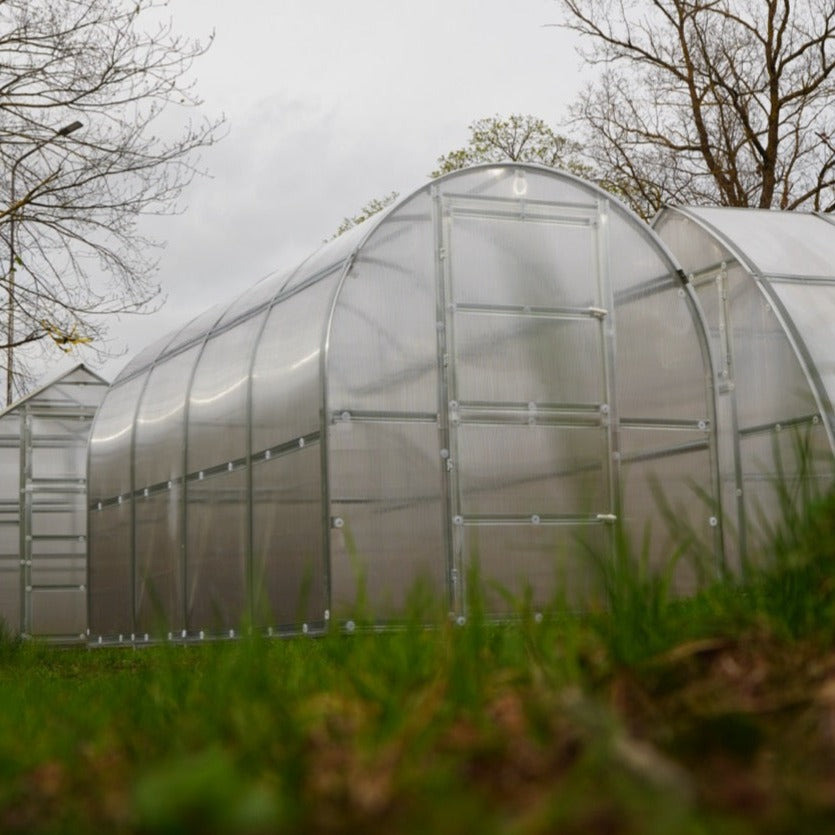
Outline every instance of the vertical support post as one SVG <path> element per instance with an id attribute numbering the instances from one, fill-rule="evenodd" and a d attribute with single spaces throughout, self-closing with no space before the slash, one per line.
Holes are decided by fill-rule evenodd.
<path id="1" fill-rule="evenodd" d="M 21 410 L 21 424 L 22 434 L 21 438 L 20 501 L 20 553 L 23 570 L 21 624 L 21 635 L 32 635 L 32 474 L 32 417 L 28 405 Z"/>
<path id="2" fill-rule="evenodd" d="M 450 481 L 450 461 L 454 467 L 451 448 L 451 437 L 449 419 L 450 366 L 451 360 L 449 353 L 451 344 L 450 323 L 447 308 L 446 274 L 447 270 L 444 228 L 444 210 L 443 199 L 436 184 L 431 187 L 436 299 L 435 319 L 436 323 L 439 454 L 438 462 L 441 485 L 442 528 L 445 552 L 447 596 L 450 612 L 459 615 L 464 614 L 464 578 L 460 563 L 460 542 L 456 548 L 452 521 L 453 507 L 453 494 Z"/>
<path id="3" fill-rule="evenodd" d="M 609 512 L 619 520 L 621 515 L 619 414 L 615 374 L 616 340 L 614 315 L 615 309 L 614 291 L 610 273 L 609 250 L 609 204 L 606 199 L 597 200 L 597 217 L 595 225 L 597 288 L 600 306 L 607 312 L 600 320 L 601 328 L 604 387 L 603 419 L 606 433 L 607 469 L 609 500 Z"/>

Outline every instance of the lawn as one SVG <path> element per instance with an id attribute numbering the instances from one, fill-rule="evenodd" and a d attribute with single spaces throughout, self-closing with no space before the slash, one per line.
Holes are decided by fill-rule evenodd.
<path id="1" fill-rule="evenodd" d="M 802 524 L 776 538 L 771 560 L 746 581 L 716 581 L 688 600 L 673 600 L 654 579 L 619 579 L 603 605 L 578 616 L 559 604 L 536 614 L 520 600 L 517 619 L 501 624 L 486 622 L 475 605 L 465 626 L 434 614 L 430 601 L 416 599 L 403 628 L 378 634 L 359 623 L 355 633 L 128 649 L 62 649 L 7 639 L 0 641 L 0 830 L 4 833 L 101 832 L 150 833 L 317 833 L 355 831 L 367 833 L 758 833 L 834 831 L 835 823 L 835 498 L 815 505 Z"/>

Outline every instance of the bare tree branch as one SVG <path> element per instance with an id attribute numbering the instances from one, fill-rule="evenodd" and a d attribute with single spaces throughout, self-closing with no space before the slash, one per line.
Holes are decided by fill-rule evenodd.
<path id="1" fill-rule="evenodd" d="M 0 349 L 44 340 L 65 350 L 68 345 L 89 343 L 92 350 L 105 354 L 103 316 L 113 312 L 145 312 L 160 292 L 154 280 L 158 243 L 141 236 L 137 223 L 143 215 L 179 211 L 178 198 L 200 169 L 199 152 L 219 139 L 224 119 L 186 120 L 186 112 L 202 104 L 189 79 L 191 66 L 211 45 L 181 37 L 160 14 L 164 0 L 0 0 L 0 246 L 6 246 L 6 268 L 0 283 Z M 19 353 L 11 372 L 24 375 L 24 355 Z M 7 377 L 12 354 L 6 351 Z M 182 116 L 180 129 L 170 127 Z"/>
<path id="2" fill-rule="evenodd" d="M 724 205 L 822 209 L 835 203 L 831 173 L 835 158 L 833 146 L 820 138 L 835 135 L 835 4 L 830 0 L 617 0 L 558 0 L 564 12 L 564 25 L 583 36 L 585 60 L 602 70 L 581 95 L 571 115 L 583 132 L 583 145 L 589 164 L 646 218 L 667 202 L 697 202 Z"/>

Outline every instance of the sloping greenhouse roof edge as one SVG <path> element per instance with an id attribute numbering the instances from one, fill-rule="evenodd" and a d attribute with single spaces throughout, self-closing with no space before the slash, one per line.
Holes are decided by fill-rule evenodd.
<path id="1" fill-rule="evenodd" d="M 80 363 L 42 384 L 32 391 L 5 407 L 0 413 L 0 418 L 12 411 L 18 408 L 27 401 L 41 394 L 48 389 L 57 384 L 70 375 L 79 371 L 83 371 L 89 374 L 105 386 L 111 385 L 105 378 L 93 371 L 85 363 Z"/>
<path id="2" fill-rule="evenodd" d="M 503 162 L 485 163 L 456 170 L 421 185 L 382 210 L 336 238 L 325 242 L 287 271 L 278 267 L 248 286 L 245 290 L 211 308 L 218 311 L 210 330 L 219 332 L 257 313 L 341 267 L 350 264 L 379 226 L 389 217 L 418 196 L 439 183 L 484 170 L 509 168 L 547 174 L 573 183 L 596 194 L 618 210 L 638 223 L 645 236 L 654 238 L 654 243 L 668 261 L 671 271 L 679 275 L 682 281 L 686 280 L 669 248 L 653 234 L 651 227 L 618 198 L 597 185 L 570 172 L 539 164 L 508 160 Z M 179 335 L 184 333 L 200 318 L 210 311 L 201 312 L 159 340 L 152 343 L 127 363 L 112 383 L 115 387 L 138 375 L 165 358 L 176 355 L 199 343 L 204 338 L 206 331 L 200 330 L 181 342 L 177 341 Z M 274 294 L 223 322 L 223 327 L 215 331 L 217 326 L 245 293 L 255 285 L 267 281 L 274 276 L 284 276 L 284 280 Z M 301 283 L 289 286 L 293 280 L 315 256 L 323 265 Z M 334 250 L 334 258 L 322 258 L 329 248 Z M 143 355 L 148 352 L 147 361 L 142 361 Z"/>

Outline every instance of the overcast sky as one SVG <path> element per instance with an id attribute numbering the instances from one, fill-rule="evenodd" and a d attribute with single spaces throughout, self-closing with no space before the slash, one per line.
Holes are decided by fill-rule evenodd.
<path id="1" fill-rule="evenodd" d="M 184 214 L 152 222 L 148 227 L 156 237 L 167 239 L 158 277 L 168 301 L 156 314 L 113 322 L 114 346 L 128 353 L 97 369 L 110 380 L 139 349 L 218 301 L 234 296 L 269 271 L 300 261 L 368 200 L 398 189 L 403 195 L 424 184 L 439 155 L 465 144 L 469 122 L 492 114 L 529 113 L 558 125 L 583 81 L 572 34 L 549 25 L 560 21 L 558 5 L 552 0 L 259 0 L 218 3 L 205 0 L 170 0 L 170 10 L 177 32 L 202 39 L 214 32 L 214 44 L 193 70 L 206 115 L 226 114 L 229 134 L 202 158 L 212 177 L 195 182 L 184 196 Z M 79 352 L 71 360 L 91 361 Z"/>

